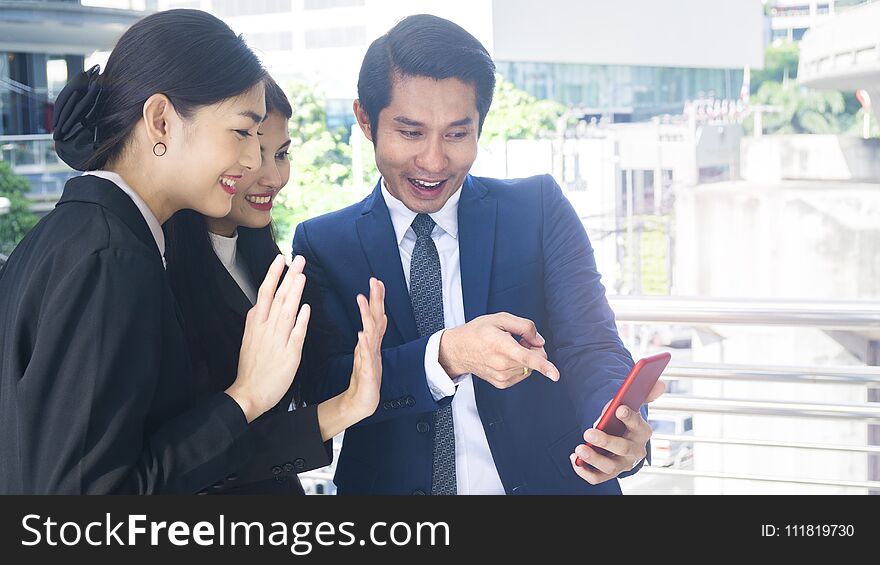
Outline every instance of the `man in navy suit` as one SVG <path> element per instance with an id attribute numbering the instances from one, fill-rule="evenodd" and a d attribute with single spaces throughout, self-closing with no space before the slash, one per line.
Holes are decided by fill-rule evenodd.
<path id="1" fill-rule="evenodd" d="M 641 413 L 621 408 L 617 415 L 629 428 L 623 439 L 591 429 L 634 363 L 620 340 L 583 224 L 550 175 L 518 180 L 481 179 L 468 174 L 477 154 L 477 140 L 491 103 L 496 71 L 488 52 L 474 37 L 454 23 L 430 15 L 408 16 L 370 46 L 361 67 L 354 109 L 359 126 L 373 145 L 381 180 L 365 201 L 298 225 L 293 252 L 306 257 L 308 282 L 319 296 L 306 350 L 311 369 L 300 377 L 306 400 L 314 404 L 348 388 L 360 318 L 351 297 L 365 292 L 371 275 L 384 281 L 389 324 L 383 343 L 383 377 L 377 413 L 346 432 L 335 481 L 341 494 L 620 494 L 617 478 L 635 472 L 645 458 L 650 431 L 644 406 Z M 606 449 L 607 455 L 584 445 L 585 441 Z M 649 398 L 663 393 L 660 382 Z M 587 463 L 575 466 L 575 454 Z"/>

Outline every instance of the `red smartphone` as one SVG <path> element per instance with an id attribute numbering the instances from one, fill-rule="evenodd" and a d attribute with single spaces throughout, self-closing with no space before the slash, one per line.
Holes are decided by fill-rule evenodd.
<path id="1" fill-rule="evenodd" d="M 671 359 L 671 355 L 667 351 L 658 354 L 640 359 L 632 369 L 602 416 L 595 429 L 600 430 L 610 435 L 621 436 L 625 433 L 626 427 L 616 416 L 617 409 L 623 404 L 633 410 L 638 411 L 644 402 L 648 394 Z M 605 449 L 586 443 L 593 449 L 602 454 L 609 454 Z M 578 466 L 587 466 L 579 457 L 575 460 Z"/>

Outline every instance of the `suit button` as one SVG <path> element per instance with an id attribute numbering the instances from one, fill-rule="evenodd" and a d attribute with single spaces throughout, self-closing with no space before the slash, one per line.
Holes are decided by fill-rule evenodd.
<path id="1" fill-rule="evenodd" d="M 288 462 L 283 464 L 283 468 L 284 472 L 292 472 L 294 467 L 292 463 Z"/>
<path id="2" fill-rule="evenodd" d="M 407 396 L 405 400 L 405 404 L 407 407 L 411 407 L 415 405 L 415 401 L 414 397 L 410 396 Z"/>
<path id="3" fill-rule="evenodd" d="M 427 433 L 430 429 L 430 425 L 425 421 L 419 421 L 417 424 L 417 431 L 420 433 Z"/>
<path id="4" fill-rule="evenodd" d="M 391 402 L 387 401 L 385 401 L 382 406 L 384 410 L 390 410 L 392 407 Z"/>
<path id="5" fill-rule="evenodd" d="M 400 408 L 401 404 L 400 400 L 399 399 L 395 399 L 391 401 L 391 407 L 395 409 Z"/>
<path id="6" fill-rule="evenodd" d="M 281 474 L 282 470 L 281 467 L 276 465 L 275 467 L 274 465 L 271 469 L 273 475 L 277 475 Z"/>
<path id="7" fill-rule="evenodd" d="M 239 478 L 237 474 L 231 474 L 226 477 L 227 482 L 228 481 L 235 481 Z"/>
<path id="8" fill-rule="evenodd" d="M 223 487 L 224 483 L 221 479 L 220 481 L 218 481 L 211 486 L 211 488 L 215 490 L 219 489 Z"/>
<path id="9" fill-rule="evenodd" d="M 305 466 L 305 460 L 301 458 L 298 458 L 294 460 L 293 466 L 298 470 L 302 470 Z"/>
<path id="10" fill-rule="evenodd" d="M 523 485 L 518 485 L 512 489 L 511 494 L 516 495 L 520 495 L 525 494 L 525 486 Z"/>
<path id="11" fill-rule="evenodd" d="M 420 489 L 415 489 L 417 490 L 412 491 L 412 495 L 426 495 L 425 491 L 424 491 Z"/>
<path id="12" fill-rule="evenodd" d="M 208 490 L 206 489 L 204 489 L 198 492 L 197 491 L 197 495 L 206 495 L 208 494 Z"/>

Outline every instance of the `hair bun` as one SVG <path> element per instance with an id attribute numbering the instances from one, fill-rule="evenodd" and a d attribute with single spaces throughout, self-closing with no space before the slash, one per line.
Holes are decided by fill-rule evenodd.
<path id="1" fill-rule="evenodd" d="M 95 65 L 89 70 L 78 73 L 63 89 L 56 100 L 53 113 L 53 139 L 55 143 L 55 151 L 62 160 L 75 170 L 85 171 L 98 143 L 97 130 L 98 107 L 101 98 L 102 88 L 99 66 Z"/>

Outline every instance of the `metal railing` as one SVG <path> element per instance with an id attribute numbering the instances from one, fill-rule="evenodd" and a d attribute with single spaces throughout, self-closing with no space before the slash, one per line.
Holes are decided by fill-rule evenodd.
<path id="1" fill-rule="evenodd" d="M 779 382 L 793 384 L 834 384 L 865 386 L 880 383 L 880 368 L 852 366 L 840 367 L 790 367 L 786 366 L 760 367 L 732 364 L 686 363 L 678 362 L 666 368 L 663 374 L 666 379 L 700 379 L 737 381 Z"/>
<path id="2" fill-rule="evenodd" d="M 770 326 L 811 327 L 833 330 L 856 331 L 876 331 L 880 336 L 880 301 L 831 301 L 735 299 L 713 298 L 647 297 L 610 296 L 609 302 L 619 322 L 632 322 L 643 323 L 654 322 L 689 325 L 721 325 L 726 324 Z"/>
<path id="3" fill-rule="evenodd" d="M 652 298 L 622 296 L 608 298 L 618 321 L 623 324 L 672 324 L 696 327 L 722 325 L 761 326 L 784 326 L 854 333 L 871 342 L 880 341 L 880 301 L 835 301 L 720 299 L 665 297 Z M 677 413 L 751 416 L 856 422 L 871 425 L 880 424 L 880 403 L 837 403 L 793 402 L 708 397 L 668 394 L 651 403 L 652 413 L 673 412 Z M 860 366 L 805 367 L 706 363 L 672 363 L 664 373 L 664 379 L 768 382 L 792 384 L 842 385 L 866 388 L 880 387 L 880 368 Z M 654 434 L 654 439 L 688 444 L 736 445 L 757 448 L 787 449 L 858 454 L 874 457 L 880 456 L 880 446 L 824 444 L 743 438 L 697 436 L 686 434 Z M 880 492 L 880 480 L 848 480 L 762 475 L 715 471 L 644 467 L 641 473 L 652 475 L 720 479 L 864 489 Z"/>
<path id="4" fill-rule="evenodd" d="M 720 325 L 783 326 L 853 332 L 872 340 L 880 340 L 880 301 L 830 301 L 729 299 L 610 296 L 609 302 L 620 324 L 670 324 L 695 327 Z M 775 417 L 817 420 L 860 422 L 870 426 L 880 424 L 880 403 L 794 402 L 693 396 L 667 393 L 650 405 L 652 413 L 675 413 Z M 880 385 L 880 367 L 852 366 L 810 367 L 745 364 L 673 362 L 664 373 L 664 379 L 707 381 L 832 385 L 867 388 Z M 880 445 L 847 445 L 731 437 L 654 433 L 653 439 L 683 444 L 729 446 L 808 451 L 880 457 Z M 693 479 L 719 479 L 880 491 L 880 481 L 815 478 L 644 466 L 639 475 L 671 476 Z M 325 469 L 301 475 L 301 477 L 330 484 L 333 474 Z"/>
<path id="5" fill-rule="evenodd" d="M 26 174 L 48 172 L 63 172 L 71 169 L 59 158 L 54 149 L 54 142 L 51 134 L 36 134 L 34 135 L 0 135 L 0 159 L 6 162 L 19 174 Z"/>

